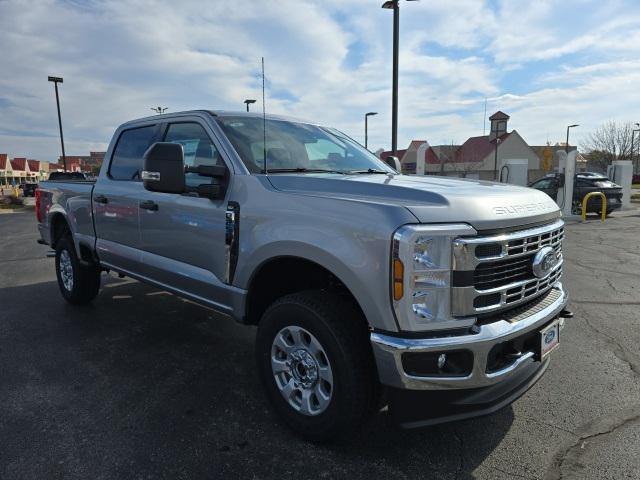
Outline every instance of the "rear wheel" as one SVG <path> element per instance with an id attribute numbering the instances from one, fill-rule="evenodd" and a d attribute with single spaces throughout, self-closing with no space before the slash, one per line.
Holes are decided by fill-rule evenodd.
<path id="1" fill-rule="evenodd" d="M 76 304 L 84 304 L 88 303 L 96 297 L 99 291 L 100 285 L 100 269 L 94 265 L 88 266 L 82 265 L 77 256 L 74 244 L 71 238 L 67 234 L 58 240 L 56 247 L 56 254 L 55 258 L 56 272 L 59 287 L 62 295 L 69 303 Z"/>
<path id="2" fill-rule="evenodd" d="M 373 356 L 370 348 L 366 323 L 351 299 L 337 294 L 320 291 L 309 291 L 285 296 L 273 303 L 264 314 L 259 325 L 256 344 L 257 367 L 268 397 L 275 410 L 287 425 L 300 435 L 312 441 L 322 441 L 337 438 L 351 434 L 365 422 L 378 405 L 378 386 Z"/>

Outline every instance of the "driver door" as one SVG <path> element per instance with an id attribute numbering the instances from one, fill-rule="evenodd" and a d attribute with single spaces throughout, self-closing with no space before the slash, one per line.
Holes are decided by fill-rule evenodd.
<path id="1" fill-rule="evenodd" d="M 166 285 L 218 307 L 227 305 L 225 280 L 226 260 L 225 228 L 226 222 L 226 200 L 200 197 L 195 193 L 180 194 L 145 191 L 140 198 L 140 218 L 141 248 L 148 277 L 157 282 Z M 212 165 L 226 165 L 204 124 L 194 120 L 169 123 L 162 141 L 178 143 L 184 147 L 185 166 Z M 187 187 L 193 187 L 213 181 L 211 177 L 201 176 L 195 173 L 186 173 Z M 228 193 L 230 176 L 227 176 L 226 189 Z"/>

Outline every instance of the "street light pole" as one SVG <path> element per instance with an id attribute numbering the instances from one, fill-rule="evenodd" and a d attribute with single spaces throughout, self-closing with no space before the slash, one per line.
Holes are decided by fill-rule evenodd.
<path id="1" fill-rule="evenodd" d="M 244 102 L 246 106 L 246 111 L 249 112 L 249 105 L 254 103 L 257 101 L 254 99 L 245 99 Z"/>
<path id="2" fill-rule="evenodd" d="M 369 149 L 368 148 L 368 117 L 370 116 L 377 115 L 377 112 L 369 112 L 365 114 L 365 148 Z"/>
<path id="3" fill-rule="evenodd" d="M 630 160 L 631 160 L 632 168 L 634 168 L 634 162 L 633 164 L 634 156 L 634 138 L 635 132 L 640 132 L 640 129 L 635 129 L 637 130 L 632 130 L 631 149 Z M 640 123 L 635 123 L 635 127 L 640 127 Z M 636 165 L 635 172 L 636 174 L 637 172 L 637 167 Z"/>
<path id="4" fill-rule="evenodd" d="M 568 155 L 569 151 L 569 132 L 570 128 L 578 127 L 580 125 L 578 124 L 575 124 L 567 126 L 566 135 L 566 140 L 565 151 Z"/>
<path id="5" fill-rule="evenodd" d="M 397 141 L 398 119 L 398 84 L 399 50 L 399 0 L 388 0 L 383 3 L 382 8 L 385 9 L 393 9 L 393 62 L 392 85 L 392 155 L 397 156 Z"/>
<path id="6" fill-rule="evenodd" d="M 399 0 L 394 0 L 393 11 L 393 59 L 392 106 L 392 152 L 393 156 L 397 156 L 397 140 L 398 118 L 398 78 L 399 56 Z"/>
<path id="7" fill-rule="evenodd" d="M 495 140 L 496 144 L 494 152 L 494 181 L 497 181 L 498 179 L 497 163 L 498 157 L 498 148 L 501 141 L 502 140 L 498 137 L 497 136 Z"/>
<path id="8" fill-rule="evenodd" d="M 66 173 L 66 169 L 66 157 L 63 137 L 63 133 L 61 119 L 61 115 L 59 99 L 58 88 L 58 83 L 63 83 L 63 78 L 61 77 L 48 76 L 48 81 L 53 82 L 55 87 L 55 91 L 57 110 L 59 126 L 60 137 L 62 154 L 63 164 L 63 168 Z"/>

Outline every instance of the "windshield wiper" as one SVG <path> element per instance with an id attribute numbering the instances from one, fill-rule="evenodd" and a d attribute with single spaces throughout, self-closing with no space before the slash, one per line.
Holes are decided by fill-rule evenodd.
<path id="1" fill-rule="evenodd" d="M 391 172 L 370 168 L 366 170 L 356 170 L 348 171 L 348 173 L 353 174 L 391 174 Z"/>
<path id="2" fill-rule="evenodd" d="M 323 169 L 309 168 L 300 167 L 296 168 L 269 168 L 267 173 L 328 173 L 341 174 L 345 174 L 345 172 L 337 170 Z"/>

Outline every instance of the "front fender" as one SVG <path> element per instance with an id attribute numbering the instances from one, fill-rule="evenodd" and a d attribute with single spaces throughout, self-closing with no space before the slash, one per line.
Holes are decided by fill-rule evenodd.
<path id="1" fill-rule="evenodd" d="M 331 239 L 325 238 L 327 246 L 340 244 L 340 249 L 331 251 L 316 245 L 294 240 L 275 241 L 265 244 L 253 251 L 236 273 L 235 284 L 241 288 L 248 289 L 255 273 L 267 262 L 279 257 L 295 257 L 315 263 L 327 269 L 347 287 L 358 303 L 368 321 L 373 327 L 390 331 L 396 331 L 397 327 L 389 301 L 389 267 L 388 255 L 369 255 L 366 250 L 357 248 L 357 244 L 345 242 L 337 242 L 335 237 Z"/>

